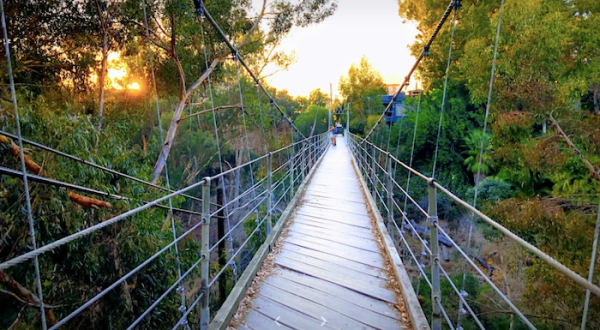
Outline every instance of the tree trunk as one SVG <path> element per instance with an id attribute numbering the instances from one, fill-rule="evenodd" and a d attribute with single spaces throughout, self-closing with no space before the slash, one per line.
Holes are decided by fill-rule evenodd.
<path id="1" fill-rule="evenodd" d="M 160 176 L 165 165 L 179 125 L 180 119 L 188 99 L 191 95 L 212 73 L 218 64 L 227 58 L 230 53 L 229 51 L 221 54 L 215 57 L 211 64 L 206 70 L 190 87 L 186 89 L 185 80 L 185 73 L 175 50 L 176 37 L 174 28 L 175 24 L 175 17 L 171 16 L 172 23 L 171 48 L 168 55 L 172 58 L 177 66 L 180 77 L 181 94 L 180 99 L 172 118 L 167 135 L 154 167 L 154 176 L 152 181 L 155 183 Z M 242 39 L 242 41 L 234 47 L 239 50 L 247 44 L 258 27 L 259 23 L 264 15 L 267 1 L 263 0 L 262 8 L 252 27 L 248 31 Z"/>
<path id="2" fill-rule="evenodd" d="M 107 47 L 108 39 L 108 34 L 106 30 L 104 30 L 103 35 L 103 49 L 101 69 L 99 80 L 100 97 L 99 106 L 99 114 L 98 112 L 99 117 L 103 117 L 104 97 L 104 84 L 106 77 L 107 68 L 108 46 Z"/>
<path id="3" fill-rule="evenodd" d="M 217 240 L 221 240 L 225 235 L 225 213 L 222 208 L 217 214 L 218 234 Z M 218 261 L 221 268 L 225 267 L 227 263 L 226 246 L 226 240 L 222 240 L 218 245 Z M 222 277 L 219 280 L 219 298 L 223 303 L 226 298 L 226 291 L 228 279 L 228 276 L 224 273 Z M 219 208 L 224 204 L 224 200 L 223 196 L 224 192 L 222 187 L 217 188 L 217 203 Z"/>
<path id="4" fill-rule="evenodd" d="M 222 57 L 214 60 L 209 67 L 200 78 L 185 91 L 181 93 L 179 101 L 177 105 L 164 142 L 158 158 L 154 168 L 154 176 L 152 181 L 156 182 L 160 176 L 165 165 L 171 148 L 174 142 L 175 136 L 180 123 L 180 120 L 186 106 L 186 103 L 190 96 L 207 78 L 215 69 L 218 63 L 220 63 L 224 57 Z M 185 77 L 181 76 L 182 86 L 186 86 L 183 83 Z M 179 73 L 183 75 L 183 72 Z"/>
<path id="5" fill-rule="evenodd" d="M 600 84 L 596 84 L 593 89 L 592 87 L 592 92 L 595 114 L 600 114 Z"/>

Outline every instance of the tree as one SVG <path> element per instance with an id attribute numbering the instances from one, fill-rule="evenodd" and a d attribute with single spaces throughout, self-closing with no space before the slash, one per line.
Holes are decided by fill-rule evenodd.
<path id="1" fill-rule="evenodd" d="M 109 40 L 109 36 L 118 32 L 113 29 L 114 26 L 115 6 L 100 0 L 94 0 L 101 29 L 102 41 L 102 50 L 101 67 L 99 71 L 98 81 L 99 87 L 99 103 L 98 116 L 102 118 L 104 107 L 104 96 L 105 90 L 104 86 L 107 72 L 108 52 L 114 45 L 115 38 L 114 37 Z"/>
<path id="2" fill-rule="evenodd" d="M 485 134 L 484 148 L 482 157 L 480 157 L 482 139 L 484 138 L 482 130 L 471 130 L 464 140 L 467 149 L 464 153 L 468 156 L 464 161 L 464 163 L 467 167 L 469 171 L 473 172 L 475 185 L 480 183 L 490 171 L 492 166 L 491 158 L 487 152 L 493 149 L 492 142 L 492 137 L 490 133 Z M 476 176 L 480 170 L 480 177 Z M 479 166 L 481 160 L 481 169 Z"/>
<path id="3" fill-rule="evenodd" d="M 320 88 L 317 88 L 310 92 L 308 98 L 308 104 L 311 105 L 316 105 L 322 107 L 326 107 L 328 106 L 329 96 L 323 92 L 322 92 Z"/>
<path id="4" fill-rule="evenodd" d="M 387 93 L 382 77 L 371 65 L 368 61 L 366 57 L 362 57 L 359 65 L 353 64 L 348 71 L 348 75 L 340 78 L 338 87 L 341 94 L 344 99 L 344 103 L 350 104 L 350 108 L 351 128 L 356 125 L 351 124 L 359 121 L 366 122 L 367 115 L 366 111 L 370 109 L 379 109 L 374 113 L 381 113 L 383 109 L 380 96 Z"/>
<path id="5" fill-rule="evenodd" d="M 209 61 L 200 50 L 203 46 L 202 38 L 215 41 L 222 38 L 210 27 L 201 27 L 196 16 L 189 14 L 195 10 L 187 0 L 175 0 L 164 3 L 158 0 L 149 4 L 150 41 L 154 47 L 158 48 L 171 65 L 175 66 L 178 85 L 178 100 L 161 150 L 154 167 L 154 182 L 159 178 L 174 142 L 179 125 L 179 121 L 190 97 L 223 62 L 230 58 L 231 51 L 223 42 L 211 44 L 210 54 L 212 58 L 208 67 L 194 65 L 191 63 L 204 63 Z M 271 3 L 270 10 L 267 12 L 267 0 L 264 0 L 256 18 L 250 19 L 248 13 L 248 3 L 243 1 L 223 2 L 208 2 L 206 7 L 227 35 L 231 36 L 237 41 L 234 46 L 241 53 L 257 53 L 266 51 L 283 36 L 288 34 L 294 26 L 305 26 L 322 21 L 335 11 L 337 4 L 331 0 L 305 0 L 294 6 L 290 1 L 279 1 Z M 139 3 L 133 0 L 128 1 L 132 27 L 143 28 L 144 17 L 139 9 Z M 260 25 L 264 18 L 269 23 Z M 204 37 L 197 31 L 204 31 Z M 140 30 L 140 35 L 144 35 L 144 31 Z M 164 12 L 158 10 L 164 7 Z M 261 30 L 265 25 L 267 30 Z M 185 82 L 194 81 L 190 84 Z"/>
<path id="6" fill-rule="evenodd" d="M 314 104 L 309 106 L 307 110 L 297 117 L 295 124 L 302 133 L 306 136 L 308 136 L 312 133 L 313 135 L 321 133 L 326 132 L 328 128 L 328 109 L 324 107 L 318 106 Z"/>
<path id="7" fill-rule="evenodd" d="M 96 21 L 90 20 L 89 12 L 86 8 L 88 2 L 58 1 L 45 1 L 25 0 L 21 1 L 9 0 L 5 2 L 5 10 L 7 29 L 11 50 L 11 59 L 16 82 L 38 85 L 33 91 L 40 94 L 42 85 L 59 82 L 63 88 L 79 92 L 87 92 L 89 76 L 88 68 L 94 65 L 94 47 L 89 47 L 94 43 L 92 39 L 100 28 Z M 6 65 L 3 61 L 0 68 L 3 77 L 6 76 Z M 0 54 L 4 59 L 5 55 L 4 47 L 1 48 Z"/>

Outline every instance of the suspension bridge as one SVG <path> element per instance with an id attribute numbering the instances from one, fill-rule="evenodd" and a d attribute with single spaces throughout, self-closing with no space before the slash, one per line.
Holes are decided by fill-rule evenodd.
<path id="1" fill-rule="evenodd" d="M 116 171 L 22 137 L 3 7 L 2 16 L 5 48 L 17 133 L 0 131 L 0 138 L 14 140 L 13 155 L 19 158 L 20 170 L 0 166 L 0 174 L 21 179 L 24 185 L 24 207 L 30 231 L 30 251 L 2 261 L 0 267 L 5 282 L 12 269 L 31 263 L 33 267 L 27 270 L 35 276 L 35 291 L 27 303 L 39 309 L 40 328 L 45 329 L 74 328 L 82 314 L 124 286 L 153 262 L 168 255 L 175 260 L 177 278 L 147 306 L 137 306 L 128 329 L 153 328 L 153 320 L 165 313 L 160 304 L 174 297 L 181 302 L 173 328 L 234 329 L 462 329 L 461 321 L 469 317 L 481 330 L 485 328 L 472 308 L 464 287 L 456 286 L 444 266 L 441 255 L 445 249 L 453 249 L 466 265 L 463 274 L 472 273 L 488 285 L 525 327 L 535 329 L 534 324 L 476 262 L 470 251 L 471 235 L 466 248 L 460 245 L 441 223 L 437 210 L 437 195 L 442 194 L 473 215 L 490 225 L 543 262 L 549 264 L 586 292 L 581 328 L 585 330 L 590 295 L 600 296 L 600 288 L 592 280 L 599 229 L 596 225 L 593 255 L 587 280 L 512 232 L 476 208 L 477 192 L 472 204 L 460 198 L 435 180 L 435 165 L 431 176 L 421 173 L 408 164 L 398 160 L 384 143 L 377 145 L 372 138 L 379 127 L 379 134 L 390 134 L 379 126 L 385 113 L 365 138 L 354 135 L 347 128 L 334 147 L 326 133 L 304 136 L 269 94 L 201 2 L 194 0 L 199 19 L 205 18 L 231 49 L 237 67 L 238 85 L 240 68 L 244 68 L 290 127 L 292 143 L 252 159 L 249 149 L 247 163 L 225 169 L 220 158 L 220 172 L 177 190 L 169 188 L 168 169 L 164 163 L 166 187 Z M 38 260 L 113 225 L 135 219 L 136 215 L 154 209 L 166 210 L 172 227 L 172 241 L 97 292 L 88 292 L 83 304 L 62 306 L 59 313 L 44 300 L 44 284 Z M 24 152 L 25 145 L 141 184 L 159 192 L 162 196 L 39 247 L 36 243 L 36 228 L 29 184 L 33 182 L 115 200 L 128 200 L 128 197 L 42 176 Z M 420 61 L 428 55 L 431 44 L 451 13 L 456 17 L 461 1 L 454 0 L 449 5 L 412 69 L 392 100 L 407 86 Z M 211 309 L 211 299 L 226 272 L 234 272 L 235 283 L 221 305 Z M 199 241 L 199 257 L 186 270 L 180 261 L 180 246 L 185 239 Z M 444 278 L 450 283 L 454 299 L 460 302 L 460 315 L 451 315 L 446 311 L 440 285 Z M 429 204 L 422 208 L 411 195 L 411 184 L 427 186 Z M 201 203 L 201 212 L 172 207 L 174 197 Z M 181 234 L 175 230 L 175 217 L 184 213 L 195 219 Z M 259 240 L 259 246 L 239 275 L 238 268 L 251 243 Z M 424 227 L 418 226 L 405 212 L 409 203 L 419 210 Z M 432 306 L 423 306 L 419 298 L 420 286 L 429 286 Z M 254 221 L 254 228 L 238 245 L 233 243 L 245 224 Z M 84 200 L 80 195 L 69 194 L 72 200 L 98 207 L 107 206 L 96 199 Z M 250 186 L 240 189 L 239 179 L 240 174 L 250 176 Z M 230 201 L 224 192 L 233 184 L 239 189 Z M 245 127 L 246 115 L 240 86 L 240 105 Z M 490 83 L 491 96 L 496 58 L 494 54 Z M 216 135 L 218 139 L 215 105 L 211 103 Z M 399 177 L 407 177 L 407 186 L 399 185 Z M 157 116 L 160 124 L 160 110 L 157 96 Z M 447 74 L 442 111 L 446 101 Z M 443 117 L 440 113 L 439 138 Z M 437 160 L 437 146 L 432 157 Z M 489 98 L 485 124 L 489 114 Z M 432 311 L 427 316 L 424 307 Z M 499 38 L 500 18 L 496 45 Z"/>

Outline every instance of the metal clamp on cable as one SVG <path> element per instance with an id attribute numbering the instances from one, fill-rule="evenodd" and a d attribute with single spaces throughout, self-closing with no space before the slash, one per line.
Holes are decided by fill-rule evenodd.
<path id="1" fill-rule="evenodd" d="M 456 12 L 462 5 L 461 0 L 453 0 L 452 5 L 453 8 Z"/>
<path id="2" fill-rule="evenodd" d="M 202 0 L 193 0 L 196 11 L 196 14 L 201 18 L 202 18 L 204 11 L 204 6 Z"/>
<path id="3" fill-rule="evenodd" d="M 422 54 L 423 52 L 423 57 L 429 57 L 430 53 L 430 47 L 429 45 L 425 45 L 423 48 Z"/>

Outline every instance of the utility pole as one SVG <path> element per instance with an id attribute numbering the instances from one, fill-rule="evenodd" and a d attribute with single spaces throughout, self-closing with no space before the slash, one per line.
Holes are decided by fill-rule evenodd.
<path id="1" fill-rule="evenodd" d="M 332 83 L 330 83 L 330 98 L 329 102 L 328 117 L 328 121 L 329 125 L 328 126 L 328 130 L 331 127 L 332 123 L 332 118 L 331 109 L 333 100 L 332 99 Z"/>

